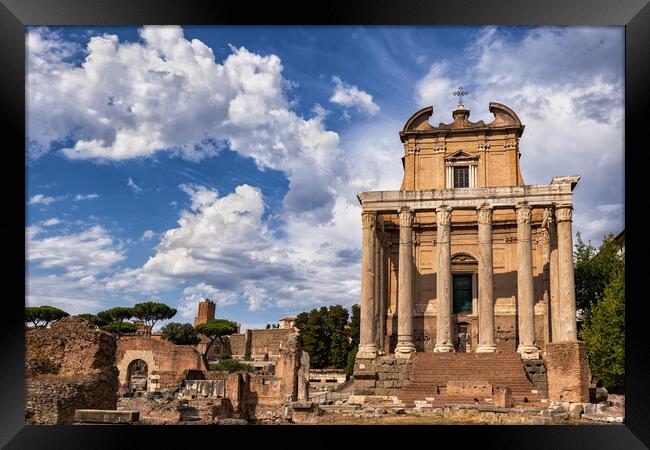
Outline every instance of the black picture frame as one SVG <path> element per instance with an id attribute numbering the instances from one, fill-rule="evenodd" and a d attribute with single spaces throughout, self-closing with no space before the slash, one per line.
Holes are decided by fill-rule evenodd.
<path id="1" fill-rule="evenodd" d="M 645 329 L 644 297 L 633 285 L 643 279 L 637 263 L 642 253 L 641 227 L 644 205 L 643 198 L 634 199 L 636 190 L 643 192 L 643 167 L 637 160 L 647 147 L 645 122 L 650 116 L 650 6 L 647 0 L 608 1 L 604 0 L 545 0 L 541 1 L 513 0 L 488 1 L 472 0 L 332 1 L 298 5 L 269 2 L 254 4 L 230 0 L 213 2 L 157 0 L 83 0 L 2 0 L 0 7 L 0 106 L 5 132 L 4 172 L 5 216 L 0 228 L 13 251 L 12 258 L 5 258 L 5 276 L 12 288 L 5 297 L 0 376 L 1 399 L 0 404 L 0 445 L 7 448 L 134 448 L 137 440 L 151 447 L 168 448 L 177 437 L 188 445 L 220 445 L 233 438 L 248 447 L 253 439 L 266 446 L 346 446 L 358 438 L 363 446 L 380 445 L 392 438 L 402 445 L 453 446 L 541 449 L 579 448 L 602 449 L 647 448 L 650 444 L 649 354 Z M 25 147 L 25 27 L 33 25 L 140 25 L 145 24 L 218 25 L 294 24 L 307 25 L 544 25 L 625 26 L 626 69 L 625 73 L 626 211 L 627 262 L 626 342 L 626 422 L 624 426 L 439 426 L 325 427 L 294 426 L 290 427 L 29 426 L 24 425 L 24 305 L 19 300 L 25 294 L 25 266 L 14 261 L 25 257 L 25 191 L 21 196 L 19 186 L 25 187 L 25 155 L 17 149 Z M 337 435 L 346 430 L 349 437 Z"/>

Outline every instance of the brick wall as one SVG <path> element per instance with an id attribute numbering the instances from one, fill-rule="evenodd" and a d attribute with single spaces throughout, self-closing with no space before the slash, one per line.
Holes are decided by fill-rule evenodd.
<path id="1" fill-rule="evenodd" d="M 146 362 L 149 380 L 148 389 L 152 390 L 171 387 L 179 387 L 184 377 L 184 372 L 188 370 L 206 370 L 203 357 L 194 347 L 186 345 L 176 345 L 167 341 L 153 339 L 146 337 L 122 337 L 118 343 L 116 355 L 116 364 L 119 371 L 119 381 L 123 389 L 126 387 L 128 370 L 129 365 L 136 359 L 140 359 Z"/>
<path id="2" fill-rule="evenodd" d="M 589 402 L 590 373 L 585 342 L 575 341 L 577 342 L 560 342 L 546 344 L 546 364 L 549 399 L 553 401 Z"/>
<path id="3" fill-rule="evenodd" d="M 115 338 L 109 333 L 99 330 L 83 319 L 76 317 L 67 317 L 53 324 L 49 329 L 41 328 L 28 330 L 26 334 L 26 424 L 71 424 L 74 420 L 74 410 L 79 409 L 117 409 L 118 371 L 114 365 L 116 349 Z"/>

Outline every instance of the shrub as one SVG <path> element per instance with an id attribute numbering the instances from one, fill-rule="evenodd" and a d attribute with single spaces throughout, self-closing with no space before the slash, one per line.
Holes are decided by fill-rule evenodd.
<path id="1" fill-rule="evenodd" d="M 239 362 L 239 361 L 232 359 L 226 359 L 221 361 L 217 364 L 210 364 L 209 369 L 211 371 L 225 371 L 229 373 L 237 372 L 242 371 L 252 371 L 252 367 L 248 365 Z"/>

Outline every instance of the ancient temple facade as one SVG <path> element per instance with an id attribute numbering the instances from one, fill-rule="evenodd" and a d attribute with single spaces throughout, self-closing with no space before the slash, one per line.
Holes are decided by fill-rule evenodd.
<path id="1" fill-rule="evenodd" d="M 503 104 L 489 103 L 489 109 L 495 118 L 489 123 L 469 121 L 470 111 L 461 104 L 452 112 L 453 122 L 434 126 L 428 123 L 434 108 L 426 107 L 411 116 L 399 134 L 405 150 L 402 159 L 404 175 L 400 190 L 362 193 L 358 195 L 362 210 L 361 332 L 357 361 L 371 359 L 384 354 L 407 359 L 416 353 L 470 352 L 474 353 L 517 352 L 524 361 L 543 358 L 550 342 L 577 342 L 572 233 L 573 192 L 580 176 L 555 176 L 545 185 L 526 185 L 521 170 L 519 141 L 525 128 L 516 113 Z"/>

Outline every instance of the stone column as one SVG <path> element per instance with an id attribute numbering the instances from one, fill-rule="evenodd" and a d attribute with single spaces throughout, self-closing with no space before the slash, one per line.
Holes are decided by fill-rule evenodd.
<path id="1" fill-rule="evenodd" d="M 546 345 L 551 341 L 551 320 L 550 297 L 550 290 L 549 286 L 550 278 L 550 256 L 549 233 L 548 227 L 550 214 L 550 210 L 548 208 L 544 210 L 544 217 L 540 231 L 540 241 L 542 248 L 542 272 L 543 294 L 543 303 L 545 308 L 544 317 L 544 341 Z"/>
<path id="2" fill-rule="evenodd" d="M 379 340 L 379 334 L 380 330 L 379 326 L 380 304 L 381 274 L 380 255 L 381 241 L 380 237 L 381 231 L 381 225 L 380 216 L 378 215 L 377 231 L 375 234 L 374 245 L 375 253 L 374 251 L 375 260 L 374 258 L 375 276 L 375 288 L 374 303 L 372 324 L 375 328 L 375 343 L 379 349 L 381 347 Z"/>
<path id="3" fill-rule="evenodd" d="M 376 328 L 373 322 L 375 295 L 375 253 L 374 249 L 376 225 L 376 212 L 363 211 L 362 214 L 362 263 L 361 286 L 360 325 L 360 340 L 357 358 L 373 358 L 377 356 L 377 347 L 375 341 L 375 332 Z"/>
<path id="4" fill-rule="evenodd" d="M 559 288 L 558 249 L 557 232 L 555 214 L 552 212 L 549 222 L 549 279 L 550 295 L 551 317 L 551 342 L 559 341 L 561 333 L 560 328 L 560 311 Z"/>
<path id="5" fill-rule="evenodd" d="M 572 205 L 558 205 L 556 208 L 558 255 L 559 289 L 559 307 L 560 305 L 559 324 L 560 332 L 558 338 L 559 341 L 577 341 L 576 307 L 575 298 L 575 289 L 573 255 L 572 232 Z"/>
<path id="6" fill-rule="evenodd" d="M 388 239 L 384 233 L 381 238 L 379 250 L 379 276 L 380 280 L 379 289 L 379 348 L 380 352 L 384 352 L 384 337 L 386 333 L 386 294 L 388 271 L 388 262 L 386 257 L 388 253 Z"/>
<path id="7" fill-rule="evenodd" d="M 478 247 L 479 251 L 478 270 L 479 323 L 479 342 L 476 353 L 493 352 L 497 350 L 495 343 L 494 320 L 493 272 L 492 226 L 492 207 L 488 206 L 483 206 L 478 208 Z"/>
<path id="8" fill-rule="evenodd" d="M 396 357 L 407 358 L 416 351 L 414 344 L 413 327 L 413 309 L 414 305 L 413 288 L 413 250 L 412 227 L 414 219 L 414 212 L 407 208 L 402 208 L 399 213 L 400 227 L 398 289 L 398 339 L 395 352 Z"/>
<path id="9" fill-rule="evenodd" d="M 437 239 L 438 254 L 437 277 L 437 299 L 436 344 L 434 348 L 434 352 L 455 352 L 452 337 L 452 324 L 451 319 L 452 309 L 451 286 L 452 282 L 451 267 L 451 241 L 450 236 L 451 208 L 445 207 L 436 208 L 437 228 Z"/>
<path id="10" fill-rule="evenodd" d="M 517 245 L 518 249 L 517 254 L 519 263 L 517 276 L 518 280 L 518 297 L 517 301 L 518 311 L 519 343 L 517 351 L 521 355 L 522 359 L 539 359 L 539 349 L 535 343 L 534 295 L 533 286 L 532 257 L 531 228 L 531 220 L 532 206 L 525 204 L 521 204 L 517 206 L 517 221 L 518 225 L 517 234 Z"/>

